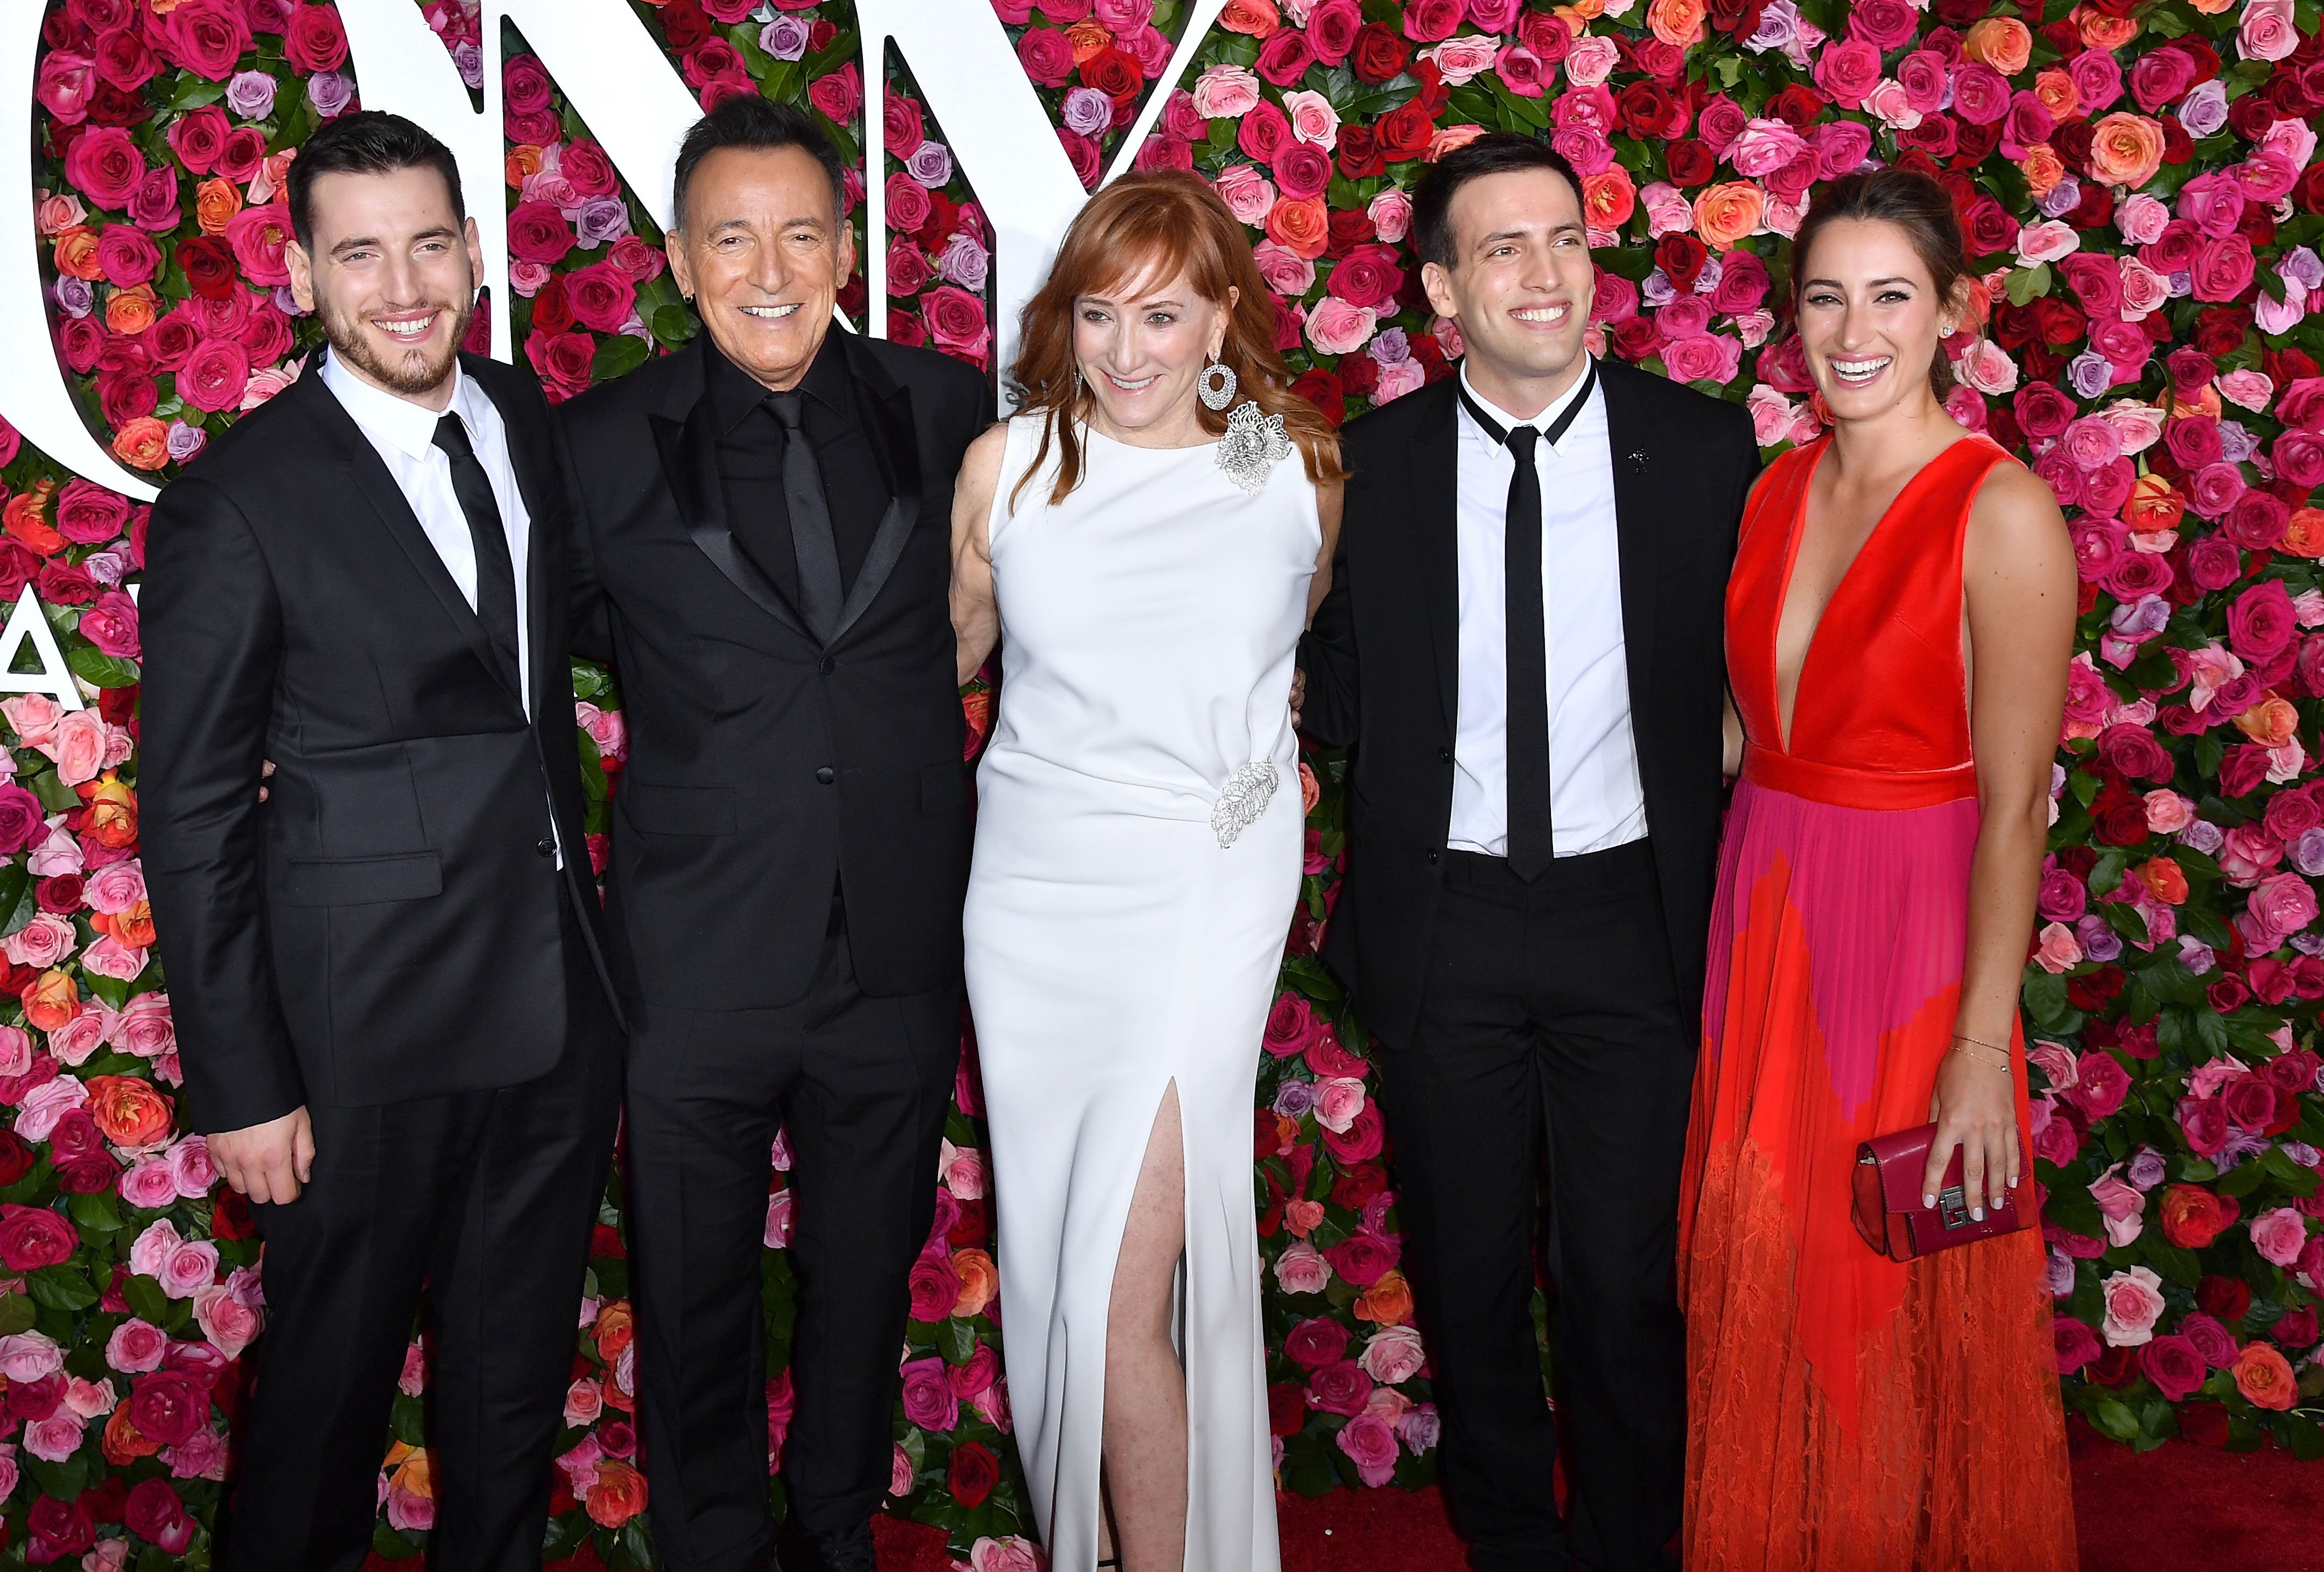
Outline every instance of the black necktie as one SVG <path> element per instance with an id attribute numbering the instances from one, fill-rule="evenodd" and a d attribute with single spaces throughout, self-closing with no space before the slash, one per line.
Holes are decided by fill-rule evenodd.
<path id="1" fill-rule="evenodd" d="M 456 414 L 447 412 L 438 422 L 432 442 L 447 455 L 454 490 L 470 530 L 476 566 L 475 613 L 490 644 L 503 662 L 503 676 L 512 690 L 521 687 L 516 593 L 512 564 L 504 528 L 488 475 L 475 454 L 464 423 Z"/>
<path id="2" fill-rule="evenodd" d="M 798 577 L 801 615 L 818 641 L 828 642 L 836 627 L 844 598 L 836 544 L 819 466 L 803 426 L 803 394 L 796 391 L 769 394 L 768 404 L 784 429 L 783 486 Z"/>
<path id="3" fill-rule="evenodd" d="M 1515 461 L 1505 518 L 1505 595 L 1507 653 L 1506 774 L 1508 866 L 1528 882 L 1547 870 L 1554 859 L 1545 611 L 1543 593 L 1542 496 L 1535 458 L 1537 440 L 1554 446 L 1591 397 L 1596 363 L 1589 359 L 1582 387 L 1545 433 L 1527 425 L 1505 429 L 1481 409 L 1462 379 L 1459 393 L 1471 416 L 1489 437 L 1507 447 Z"/>

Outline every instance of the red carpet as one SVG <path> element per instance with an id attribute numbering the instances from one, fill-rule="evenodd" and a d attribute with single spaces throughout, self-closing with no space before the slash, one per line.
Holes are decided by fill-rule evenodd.
<path id="1" fill-rule="evenodd" d="M 2143 1455 L 2085 1432 L 2076 1439 L 2073 1464 L 2082 1572 L 2324 1572 L 2324 1463 L 2301 1463 L 2278 1448 L 2240 1456 L 2176 1442 Z M 1340 1491 L 1323 1498 L 1279 1498 L 1284 1572 L 1457 1572 L 1465 1565 L 1435 1491 Z M 882 1572 L 951 1572 L 940 1531 L 882 1519 L 878 1524 Z"/>

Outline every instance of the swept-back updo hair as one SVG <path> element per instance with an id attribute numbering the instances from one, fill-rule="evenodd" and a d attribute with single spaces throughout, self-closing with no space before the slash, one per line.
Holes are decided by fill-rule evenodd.
<path id="1" fill-rule="evenodd" d="M 1941 312 L 1954 304 L 1969 267 L 1962 231 L 1949 194 L 1937 180 L 1920 171 L 1891 166 L 1847 175 L 1817 188 L 1793 242 L 1792 292 L 1795 309 L 1814 241 L 1825 226 L 1838 220 L 1874 220 L 1894 225 L 1904 233 L 1932 280 Z M 1930 382 L 1933 394 L 1941 401 L 1955 383 L 1941 344 L 1930 364 Z"/>
<path id="2" fill-rule="evenodd" d="M 1148 280 L 1157 286 L 1182 273 L 1194 292 L 1224 309 L 1231 290 L 1238 291 L 1218 355 L 1237 379 L 1236 403 L 1251 399 L 1266 415 L 1280 414 L 1311 480 L 1320 483 L 1342 479 L 1337 434 L 1315 406 L 1291 391 L 1289 369 L 1277 349 L 1274 299 L 1256 266 L 1246 231 L 1204 180 L 1184 170 L 1152 170 L 1129 174 L 1093 197 L 1073 220 L 1046 283 L 1022 309 L 1019 354 L 1010 374 L 1020 398 L 1019 412 L 1047 415 L 1035 460 L 1010 498 L 1012 508 L 1028 481 L 1044 466 L 1053 440 L 1060 449 L 1060 467 L 1049 501 L 1060 503 L 1080 483 L 1084 455 L 1077 427 L 1085 422 L 1095 395 L 1077 384 L 1074 349 L 1075 301 Z M 1196 404 L 1202 428 L 1213 437 L 1224 434 L 1228 413 Z"/>

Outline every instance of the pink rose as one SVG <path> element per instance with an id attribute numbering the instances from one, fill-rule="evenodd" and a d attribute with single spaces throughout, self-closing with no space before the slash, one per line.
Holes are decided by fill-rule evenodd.
<path id="1" fill-rule="evenodd" d="M 930 336 L 937 349 L 952 354 L 980 360 L 990 351 L 990 329 L 982 299 L 952 285 L 942 285 L 922 297 L 923 310 Z"/>
<path id="2" fill-rule="evenodd" d="M 1337 112 L 1320 92 L 1303 89 L 1286 93 L 1283 97 L 1283 108 L 1289 121 L 1293 135 L 1302 142 L 1327 151 L 1335 147 L 1341 122 Z"/>
<path id="3" fill-rule="evenodd" d="M 2107 1344 L 2116 1347 L 2141 1346 L 2152 1338 L 2154 1326 L 2166 1307 L 2159 1290 L 2160 1278 L 2153 1270 L 2142 1265 L 2117 1272 L 2102 1281 L 2101 1292 L 2105 1313 L 2101 1330 Z"/>
<path id="4" fill-rule="evenodd" d="M 916 1261 L 908 1275 L 911 1319 L 924 1322 L 940 1321 L 949 1316 L 960 1295 L 962 1283 L 947 1253 L 940 1249 L 926 1252 Z"/>
<path id="5" fill-rule="evenodd" d="M 120 1174 L 116 1181 L 117 1193 L 130 1205 L 147 1209 L 159 1209 L 172 1205 L 180 1198 L 178 1186 L 169 1163 L 159 1158 L 150 1156 L 137 1162 Z"/>
<path id="6" fill-rule="evenodd" d="M 970 1552 L 970 1572 L 1040 1572 L 1046 1563 L 1039 1552 L 1029 1541 L 1013 1536 L 1006 1539 L 982 1538 L 976 1540 Z M 895 1494 L 907 1494 L 909 1487 L 908 1484 Z"/>
<path id="7" fill-rule="evenodd" d="M 148 897 L 141 861 L 134 857 L 104 866 L 88 875 L 84 886 L 84 897 L 91 909 L 108 915 L 120 915 Z"/>
<path id="8" fill-rule="evenodd" d="M 1391 1484 L 1397 1449 L 1397 1437 L 1388 1423 L 1375 1414 L 1364 1413 L 1352 1417 L 1335 1437 L 1335 1444 L 1356 1466 L 1360 1479 L 1367 1487 L 1379 1488 Z"/>
<path id="9" fill-rule="evenodd" d="M 61 1348 L 51 1339 L 39 1332 L 24 1332 L 0 1338 L 0 1373 L 12 1384 L 30 1384 L 42 1380 L 64 1368 Z"/>
<path id="10" fill-rule="evenodd" d="M 25 926 L 0 942 L 0 952 L 14 963 L 41 970 L 54 967 L 73 951 L 77 942 L 77 933 L 71 923 L 51 913 L 36 912 Z"/>
<path id="11" fill-rule="evenodd" d="M 1881 51 L 1859 39 L 1854 39 L 1823 49 L 1816 57 L 1812 73 L 1816 84 L 1844 107 L 1856 108 L 1880 80 L 1882 66 Z"/>
<path id="12" fill-rule="evenodd" d="M 2111 1054 L 2103 1050 L 2091 1050 L 2081 1054 L 2077 1063 L 2077 1081 L 2066 1095 L 2095 1120 L 2110 1116 L 2119 1108 L 2130 1087 L 2129 1076 Z"/>
<path id="13" fill-rule="evenodd" d="M 1420 1333 L 1411 1327 L 1388 1327 L 1371 1337 L 1358 1362 L 1367 1374 L 1384 1385 L 1397 1385 L 1417 1374 L 1426 1358 Z"/>
<path id="14" fill-rule="evenodd" d="M 127 1053 L 152 1060 L 175 1049 L 174 1028 L 168 995 L 162 991 L 140 995 L 130 1001 L 118 1016 L 115 1041 Z"/>
<path id="15" fill-rule="evenodd" d="M 637 283 L 628 272 L 608 258 L 566 274 L 568 301 L 575 319 L 583 326 L 597 333 L 617 332 L 634 312 Z"/>
<path id="16" fill-rule="evenodd" d="M 1326 294 L 1307 320 L 1308 339 L 1319 352 L 1330 354 L 1348 354 L 1361 348 L 1372 338 L 1379 314 L 1370 308 L 1354 306 L 1334 295 Z"/>
<path id="17" fill-rule="evenodd" d="M 2277 936 L 2302 933 L 2316 918 L 2319 907 L 2314 890 L 2301 875 L 2285 871 L 2262 880 L 2253 891 L 2248 905 L 2253 920 Z"/>
<path id="18" fill-rule="evenodd" d="M 2237 233 L 2206 241 L 2196 254 L 2190 271 L 2193 296 L 2198 301 L 2231 302 L 2251 287 L 2255 271 L 2255 259 L 2249 237 Z"/>
<path id="19" fill-rule="evenodd" d="M 262 1323 L 256 1311 L 242 1303 L 223 1285 L 208 1285 L 198 1290 L 193 1296 L 195 1318 L 208 1340 L 229 1359 L 236 1358 L 258 1335 Z"/>
<path id="20" fill-rule="evenodd" d="M 65 1114 L 86 1105 L 88 1098 L 87 1087 L 75 1076 L 60 1075 L 26 1093 L 21 1102 L 14 1124 L 15 1134 L 26 1140 L 36 1142 L 47 1140 Z M 53 1218 L 54 1215 L 41 1209 L 24 1209 Z M 48 1225 L 37 1224 L 43 1232 Z"/>
<path id="21" fill-rule="evenodd" d="M 1213 186 L 1218 195 L 1239 222 L 1254 227 L 1262 225 L 1277 197 L 1276 189 L 1264 172 L 1255 164 L 1235 163 L 1222 170 Z"/>
<path id="22" fill-rule="evenodd" d="M 1222 63 L 1211 66 L 1200 75 L 1191 93 L 1195 109 L 1206 118 L 1239 119 L 1259 103 L 1260 84 L 1254 73 L 1235 65 Z"/>
<path id="23" fill-rule="evenodd" d="M 2280 1207 L 2253 1218 L 2248 1226 L 2252 1243 L 2258 1255 L 2280 1267 L 2290 1268 L 2300 1259 L 2308 1237 L 2303 1214 L 2291 1207 Z"/>
<path id="24" fill-rule="evenodd" d="M 1732 381 L 1739 367 L 1741 346 L 1739 341 L 1715 334 L 1681 339 L 1664 347 L 1660 354 L 1671 381 L 1683 382 L 1707 381 L 1724 385 Z"/>
<path id="25" fill-rule="evenodd" d="M 32 1455 L 51 1463 L 64 1463 L 79 1448 L 86 1430 L 87 1421 L 78 1415 L 60 1407 L 50 1416 L 29 1424 L 23 1433 L 23 1448 Z"/>
<path id="26" fill-rule="evenodd" d="M 1300 299 L 1314 285 L 1315 273 L 1313 262 L 1271 239 L 1259 241 L 1253 248 L 1253 257 L 1262 278 L 1273 292 L 1286 299 Z"/>
<path id="27" fill-rule="evenodd" d="M 59 123 L 68 125 L 78 125 L 87 119 L 90 102 L 99 87 L 90 58 L 67 50 L 53 50 L 42 59 L 36 79 L 34 97 Z"/>
<path id="28" fill-rule="evenodd" d="M 207 1241 L 184 1241 L 168 1256 L 158 1277 L 165 1294 L 171 1299 L 190 1298 L 199 1289 L 209 1284 L 217 1275 L 218 1261 L 216 1246 Z"/>
<path id="29" fill-rule="evenodd" d="M 1322 1253 L 1312 1245 L 1303 1241 L 1288 1247 L 1276 1259 L 1275 1273 L 1278 1285 L 1284 1292 L 1293 1294 L 1321 1292 L 1330 1282 L 1331 1266 Z"/>
<path id="30" fill-rule="evenodd" d="M 2236 36 L 2238 51 L 2246 60 L 2275 61 L 2288 58 L 2301 42 L 2292 0 L 2246 0 Z"/>
<path id="31" fill-rule="evenodd" d="M 116 126 L 98 126 L 77 137 L 65 158 L 65 175 L 74 187 L 98 207 L 118 209 L 124 207 L 142 181 L 146 170 L 143 155 L 127 132 Z"/>
<path id="32" fill-rule="evenodd" d="M 907 1421 L 924 1431 L 950 1432 L 958 1424 L 958 1399 L 941 1357 L 928 1357 L 907 1363 L 901 1367 L 901 1402 Z"/>

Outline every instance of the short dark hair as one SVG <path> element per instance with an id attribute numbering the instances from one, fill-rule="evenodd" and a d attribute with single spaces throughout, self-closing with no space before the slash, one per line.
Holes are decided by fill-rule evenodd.
<path id="1" fill-rule="evenodd" d="M 1931 276 L 1941 310 L 1952 302 L 1969 267 L 1962 230 L 1950 197 L 1944 187 L 1928 174 L 1903 167 L 1890 166 L 1851 173 L 1818 187 L 1793 239 L 1793 293 L 1795 303 L 1808 273 L 1807 263 L 1815 237 L 1831 222 L 1846 219 L 1886 222 L 1901 229 Z M 1930 366 L 1931 390 L 1941 400 L 1954 383 L 1948 359 L 1941 345 Z"/>
<path id="2" fill-rule="evenodd" d="M 444 179 L 456 220 L 467 218 L 456 158 L 448 147 L 416 123 L 388 112 L 364 110 L 346 114 L 326 124 L 303 143 L 287 175 L 286 192 L 293 230 L 301 247 L 312 252 L 312 188 L 318 178 L 333 173 L 385 174 L 410 168 L 433 168 Z"/>
<path id="3" fill-rule="evenodd" d="M 1455 262 L 1451 207 L 1458 190 L 1471 180 L 1499 173 L 1545 169 L 1563 178 L 1581 202 L 1582 183 L 1571 161 L 1544 139 L 1511 133 L 1489 133 L 1443 154 L 1425 173 L 1414 190 L 1411 235 L 1421 260 L 1451 269 Z"/>
<path id="4" fill-rule="evenodd" d="M 697 167 L 710 153 L 726 148 L 767 152 L 794 146 L 810 154 L 824 170 L 831 187 L 835 217 L 844 216 L 846 207 L 844 167 L 836 147 L 809 113 L 792 105 L 772 101 L 752 92 L 726 97 L 694 124 L 683 138 L 673 174 L 672 228 L 684 229 L 687 188 Z"/>

